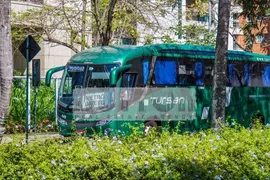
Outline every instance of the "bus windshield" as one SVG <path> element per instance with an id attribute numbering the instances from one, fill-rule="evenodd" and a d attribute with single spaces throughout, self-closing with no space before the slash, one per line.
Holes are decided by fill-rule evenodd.
<path id="1" fill-rule="evenodd" d="M 116 64 L 94 65 L 77 65 L 69 64 L 67 67 L 63 77 L 63 79 L 60 90 L 59 104 L 64 108 L 71 110 L 87 110 L 87 111 L 91 110 L 92 114 L 94 111 L 99 112 L 105 110 L 112 107 L 114 103 L 114 94 L 109 86 L 110 86 L 110 73 L 113 69 L 118 67 L 120 65 Z M 109 91 L 110 95 L 107 95 Z M 99 99 L 96 98 L 99 97 Z"/>

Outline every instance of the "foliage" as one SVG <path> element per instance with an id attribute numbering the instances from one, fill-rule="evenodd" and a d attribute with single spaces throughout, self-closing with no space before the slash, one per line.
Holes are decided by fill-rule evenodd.
<path id="1" fill-rule="evenodd" d="M 14 42 L 19 42 L 26 32 L 37 38 L 41 38 L 42 40 L 51 42 L 68 47 L 75 52 L 79 52 L 81 46 L 81 51 L 84 47 L 88 48 L 93 44 L 89 34 L 92 34 L 94 46 L 101 45 L 107 45 L 116 42 L 120 42 L 121 38 L 131 38 L 134 43 L 138 37 L 137 24 L 140 24 L 149 29 L 155 31 L 161 27 L 157 17 L 162 17 L 171 12 L 171 6 L 176 2 L 161 0 L 154 2 L 147 1 L 107 0 L 92 0 L 91 2 L 88 0 L 73 1 L 57 0 L 52 4 L 43 4 L 42 8 L 34 8 L 22 13 L 13 13 L 12 21 L 14 33 L 13 31 Z"/>
<path id="2" fill-rule="evenodd" d="M 259 125 L 252 129 L 246 129 L 238 126 L 234 129 L 226 127 L 217 132 L 212 129 L 195 133 L 188 133 L 181 135 L 174 133 L 164 132 L 158 136 L 154 133 L 149 134 L 149 136 L 107 137 L 100 137 L 96 136 L 90 139 L 81 136 L 61 139 L 50 139 L 45 141 L 36 141 L 29 144 L 25 144 L 20 140 L 7 144 L 0 145 L 0 178 L 3 179 L 109 179 L 267 179 L 270 175 L 270 129 Z"/>
<path id="3" fill-rule="evenodd" d="M 178 28 L 178 35 L 183 37 L 186 41 L 186 44 L 188 44 L 203 45 L 208 46 L 215 46 L 216 42 L 216 33 L 217 33 L 216 29 L 213 29 L 210 31 L 203 26 L 192 24 L 190 25 L 180 26 L 176 27 Z"/>
<path id="4" fill-rule="evenodd" d="M 24 131 L 26 114 L 26 90 L 25 81 L 21 79 L 15 79 L 14 77 L 13 82 L 12 92 L 11 94 L 9 114 L 8 120 L 6 123 L 6 129 L 7 133 L 22 132 Z M 37 122 L 36 121 L 38 131 L 55 130 L 55 126 L 52 122 L 54 121 L 54 111 L 55 103 L 54 87 L 46 87 L 43 82 L 41 85 L 38 89 L 37 87 L 36 108 L 37 108 L 36 112 L 36 116 Z M 30 99 L 31 107 L 31 117 L 32 121 L 31 122 L 32 126 L 30 127 L 34 128 L 34 93 L 32 87 L 31 92 L 31 101 Z M 52 123 L 48 123 L 49 120 Z"/>
<path id="5" fill-rule="evenodd" d="M 244 16 L 243 17 L 248 19 L 248 23 L 247 21 L 242 28 L 243 31 L 246 39 L 245 43 L 246 45 L 245 51 L 252 51 L 252 45 L 254 41 L 257 34 L 261 34 L 265 31 L 268 26 L 269 28 L 269 17 L 270 5 L 268 0 L 252 0 L 248 1 L 242 0 L 235 0 L 235 3 L 241 5 L 243 10 L 240 14 L 240 16 Z M 270 45 L 269 40 L 266 39 L 263 43 L 263 47 L 266 48 Z M 261 25 L 264 24 L 266 25 Z"/>

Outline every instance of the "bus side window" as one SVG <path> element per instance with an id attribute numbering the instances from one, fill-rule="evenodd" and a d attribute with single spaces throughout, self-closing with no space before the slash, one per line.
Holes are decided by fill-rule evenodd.
<path id="1" fill-rule="evenodd" d="M 187 86 L 195 84 L 194 71 L 194 66 L 193 62 L 189 61 L 189 59 L 183 59 L 185 60 L 180 60 L 179 64 L 178 73 L 179 85 L 183 86 Z"/>
<path id="2" fill-rule="evenodd" d="M 244 72 L 243 63 L 231 62 L 233 63 L 228 63 L 227 72 L 227 86 L 239 87 L 240 86 L 245 86 Z"/>
<path id="3" fill-rule="evenodd" d="M 155 65 L 154 74 L 153 84 L 160 85 L 176 85 L 177 83 L 177 68 L 176 70 L 177 65 L 176 61 L 174 59 L 170 58 L 158 58 Z"/>
<path id="4" fill-rule="evenodd" d="M 262 77 L 263 85 L 263 86 L 268 87 L 270 86 L 270 65 L 265 65 L 263 69 Z"/>
<path id="5" fill-rule="evenodd" d="M 204 85 L 204 71 L 203 62 L 197 61 L 199 62 L 195 62 L 194 73 L 195 71 L 195 85 L 200 86 Z"/>
<path id="6" fill-rule="evenodd" d="M 149 70 L 150 65 L 149 67 L 149 61 L 147 60 L 143 60 L 142 62 L 143 76 L 143 85 L 146 85 L 149 73 L 150 69 Z"/>
<path id="7" fill-rule="evenodd" d="M 138 73 L 128 73 L 128 72 L 124 74 L 122 78 L 122 87 L 127 87 L 127 88 L 131 87 L 135 87 L 137 80 Z"/>
<path id="8" fill-rule="evenodd" d="M 206 86 L 212 86 L 213 76 L 214 75 L 213 72 L 213 61 L 209 60 L 205 60 L 204 63 L 205 67 L 204 65 L 204 74 L 205 72 L 204 81 Z"/>
<path id="9" fill-rule="evenodd" d="M 179 84 L 182 86 L 200 86 L 204 85 L 204 71 L 203 62 L 199 61 L 191 61 L 188 59 L 184 60 L 181 60 L 179 64 L 178 73 L 179 74 L 178 78 L 179 80 Z"/>
<path id="10" fill-rule="evenodd" d="M 127 72 L 136 73 L 137 73 L 137 80 L 135 86 L 136 87 L 144 87 L 146 83 L 149 71 L 149 57 L 142 57 L 144 58 L 139 58 L 131 59 L 128 64 L 131 64 L 132 66 L 130 70 Z"/>
<path id="11" fill-rule="evenodd" d="M 250 63 L 249 71 L 250 69 L 249 73 L 250 79 L 250 86 L 255 87 L 262 87 L 263 85 L 263 72 L 264 68 L 263 64 L 259 63 L 252 63 L 251 65 Z"/>

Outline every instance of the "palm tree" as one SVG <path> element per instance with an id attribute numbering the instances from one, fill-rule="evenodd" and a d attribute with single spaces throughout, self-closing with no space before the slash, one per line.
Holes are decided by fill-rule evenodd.
<path id="1" fill-rule="evenodd" d="M 1 41 L 0 46 L 0 143 L 1 141 L 4 133 L 4 129 L 5 121 L 8 115 L 9 104 L 10 100 L 10 93 L 12 81 L 13 67 L 12 54 L 11 33 L 10 17 L 11 15 L 11 0 L 1 0 L 0 3 L 0 37 Z"/>

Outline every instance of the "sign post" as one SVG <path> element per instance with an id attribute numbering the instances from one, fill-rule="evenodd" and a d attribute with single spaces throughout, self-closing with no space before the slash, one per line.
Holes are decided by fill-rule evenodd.
<path id="1" fill-rule="evenodd" d="M 40 50 L 40 47 L 31 35 L 29 35 L 25 40 L 19 47 L 19 49 L 23 56 L 25 57 L 26 61 L 26 78 L 27 76 L 26 83 L 26 143 L 28 143 L 28 135 L 30 127 L 30 97 L 29 99 L 30 94 L 30 90 L 29 71 L 29 63 L 33 58 Z"/>
<path id="2" fill-rule="evenodd" d="M 34 88 L 34 132 L 36 135 L 36 112 L 37 108 L 36 107 L 36 97 L 37 95 L 36 88 L 39 87 L 40 83 L 40 60 L 38 59 L 33 59 L 32 64 L 32 85 Z"/>

